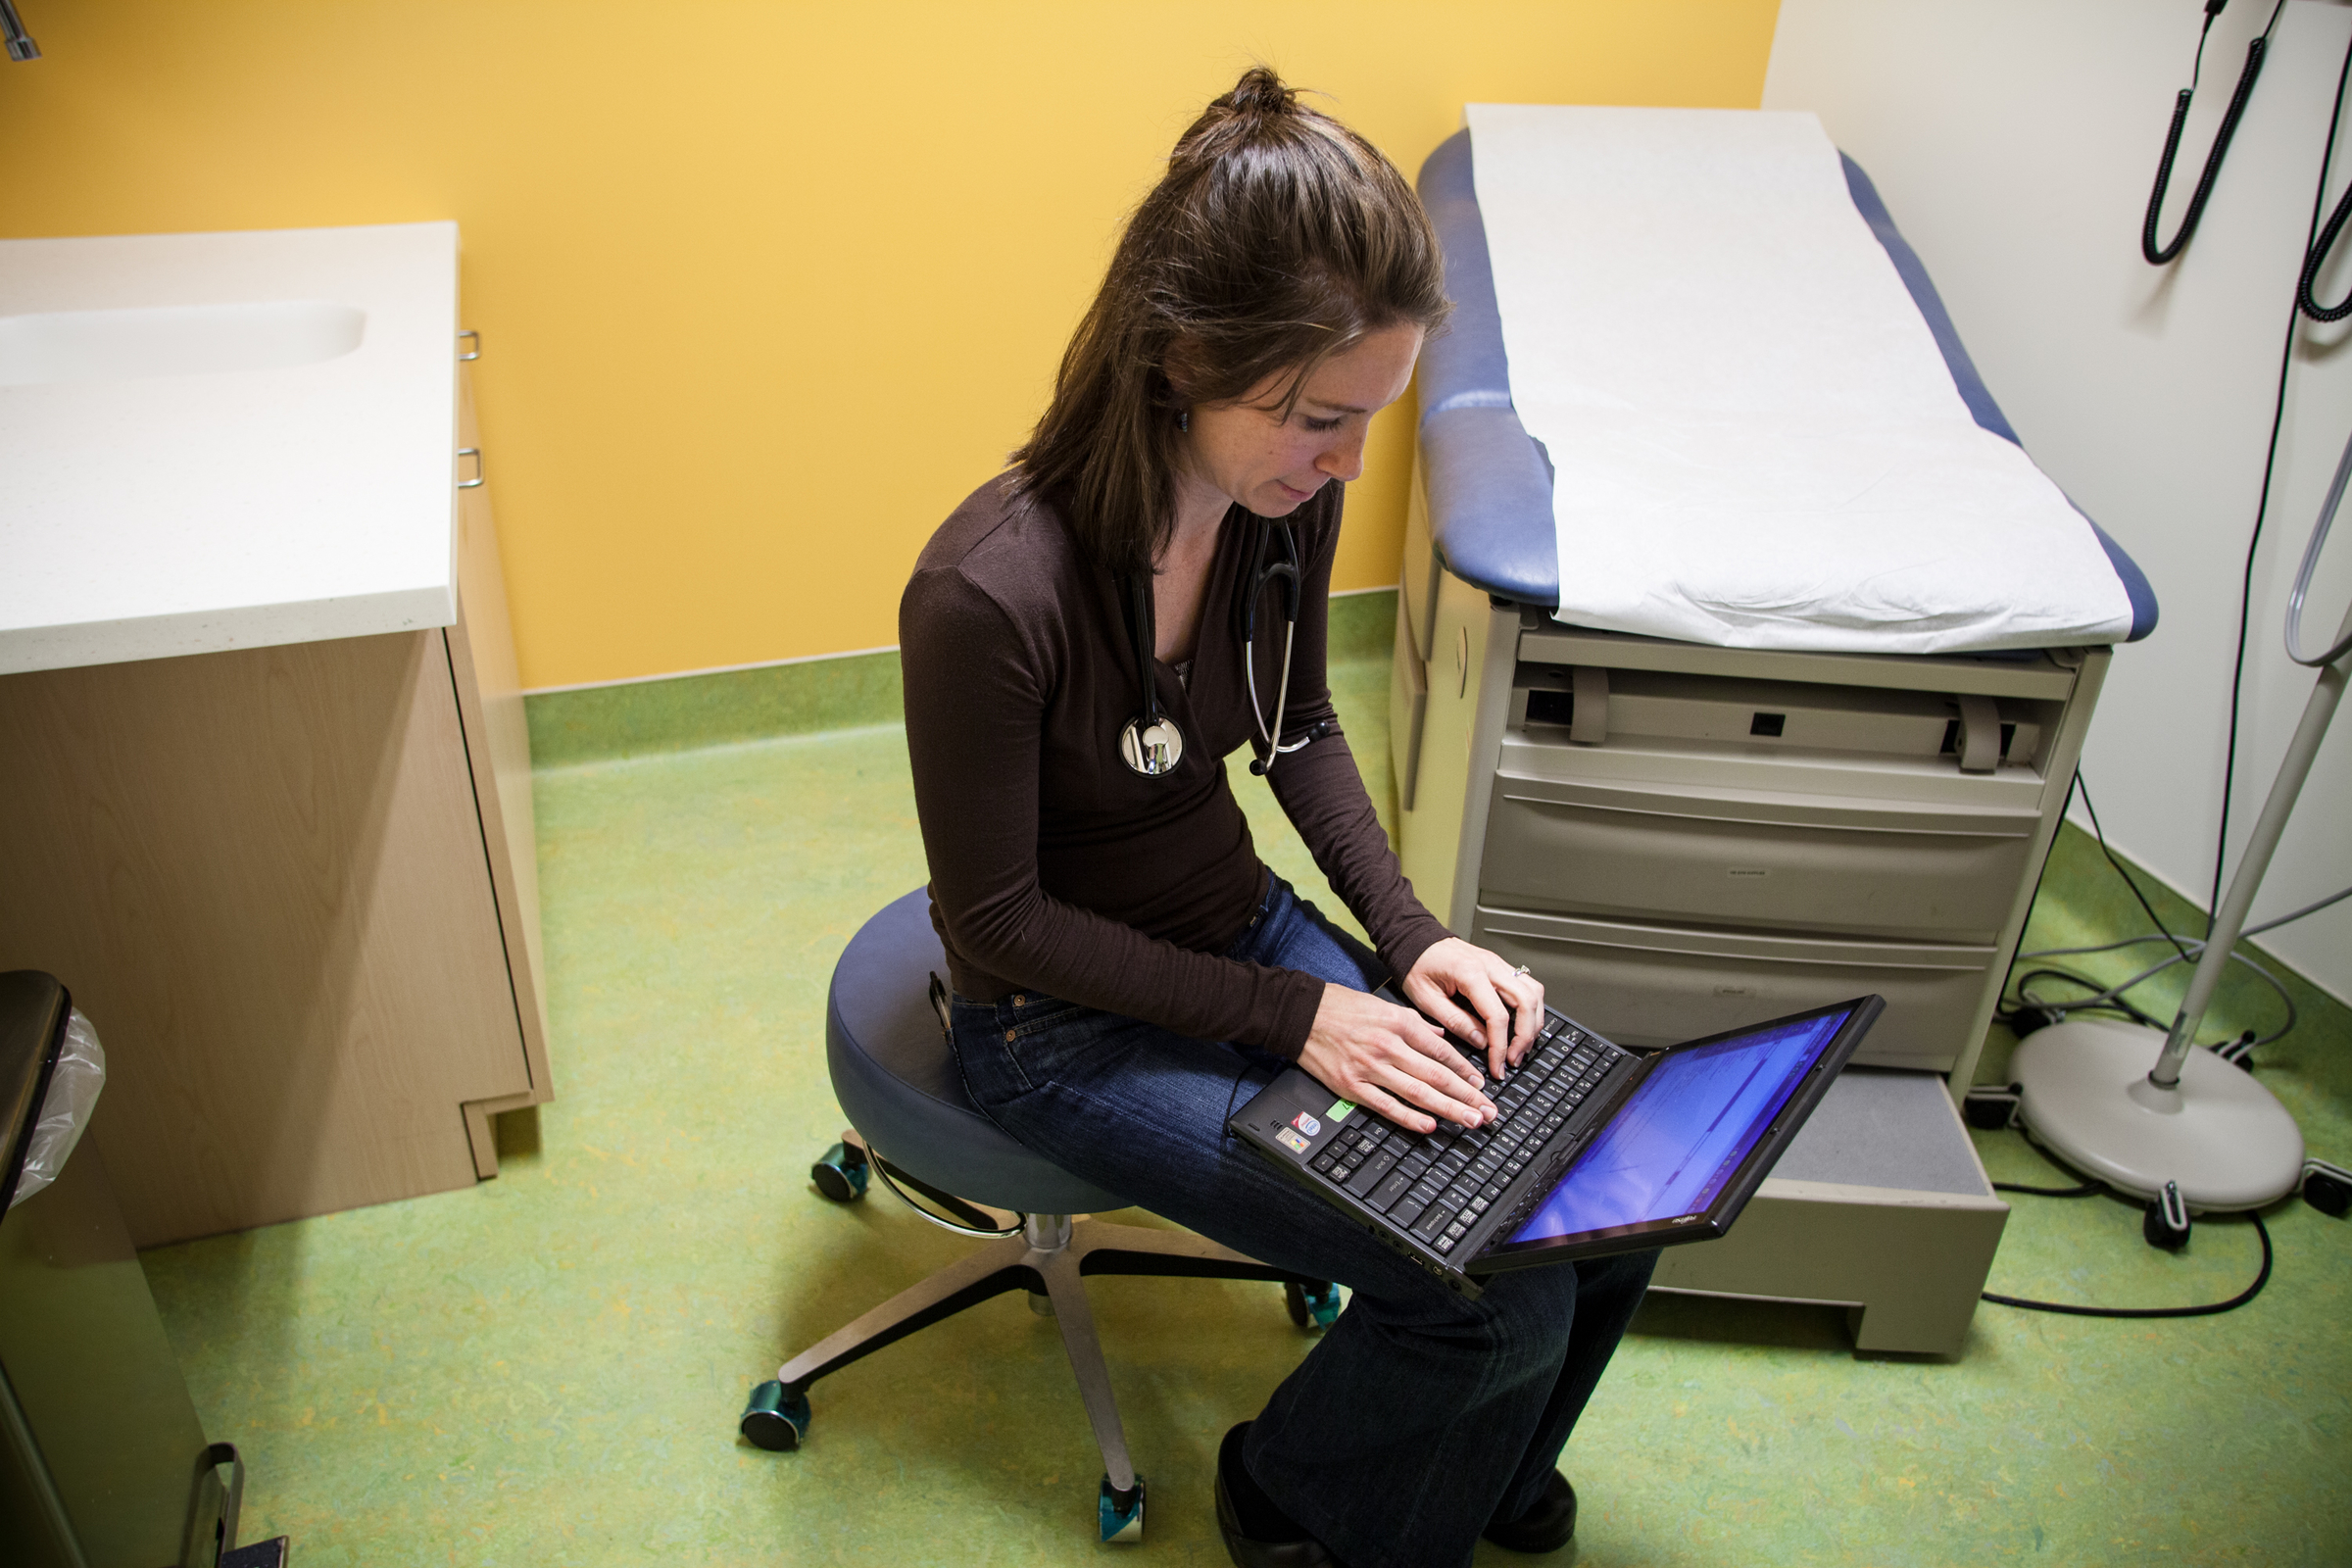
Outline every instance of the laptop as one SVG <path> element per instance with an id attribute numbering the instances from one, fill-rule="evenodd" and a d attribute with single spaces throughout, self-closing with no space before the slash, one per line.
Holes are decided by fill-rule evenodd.
<path id="1" fill-rule="evenodd" d="M 1404 1130 L 1341 1098 L 1298 1066 L 1289 1067 L 1231 1117 L 1228 1126 L 1288 1175 L 1341 1208 L 1457 1293 L 1476 1298 L 1480 1278 L 1496 1272 L 1719 1237 L 1729 1228 L 1886 1006 L 1875 994 L 1649 1053 L 1629 1052 L 1551 1008 L 1521 1065 L 1485 1088 L 1501 1114 L 1485 1128 L 1469 1131 L 1444 1121 L 1428 1136 Z M 1475 1066 L 1485 1053 L 1454 1042 Z"/>

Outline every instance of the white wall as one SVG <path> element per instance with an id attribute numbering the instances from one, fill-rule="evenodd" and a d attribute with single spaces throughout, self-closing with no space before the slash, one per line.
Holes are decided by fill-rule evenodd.
<path id="1" fill-rule="evenodd" d="M 1868 171 L 1936 282 L 1984 378 L 2041 466 L 2140 562 L 2162 604 L 2154 638 L 2119 650 L 2082 764 L 2112 844 L 2204 906 L 2221 808 L 2230 675 L 2244 554 L 2256 511 L 2279 360 L 2352 8 L 2292 0 L 2197 236 L 2173 268 L 2151 269 L 2138 256 L 2139 223 L 2176 93 L 2186 81 L 2203 5 L 2191 0 L 1783 0 L 1764 107 L 1817 112 L 1833 139 Z M 2232 867 L 2313 683 L 2281 651 L 2280 615 L 2295 564 L 2352 419 L 2350 322 L 2299 329 L 2278 473 L 2257 564 L 2231 836 Z M 2254 908 L 2257 921 L 2352 884 L 2352 710 L 2336 723 Z M 2268 4 L 2241 0 L 2217 22 L 2169 207 L 2183 202 Z M 2352 1000 L 2352 901 L 2259 940 L 2339 997 Z M 2317 593 L 2306 643 L 2328 641 L 2352 588 L 2352 517 L 2345 520 Z M 2352 177 L 2352 127 L 2340 133 L 2328 201 Z M 2352 266 L 2335 265 L 2321 294 L 2339 297 Z"/>

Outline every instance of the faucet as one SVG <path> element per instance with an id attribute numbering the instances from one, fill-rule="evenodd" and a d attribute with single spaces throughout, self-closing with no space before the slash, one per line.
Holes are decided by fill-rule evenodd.
<path id="1" fill-rule="evenodd" d="M 42 58 L 38 46 L 26 31 L 11 0 L 0 0 L 0 40 L 4 40 L 8 58 L 13 61 L 27 62 Z"/>

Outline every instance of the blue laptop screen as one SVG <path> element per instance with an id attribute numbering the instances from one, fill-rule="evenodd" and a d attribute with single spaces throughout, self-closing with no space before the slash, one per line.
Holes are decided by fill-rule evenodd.
<path id="1" fill-rule="evenodd" d="M 1576 1161 L 1547 1200 L 1509 1240 L 1522 1244 L 1701 1213 L 1738 1171 L 1851 1013 L 1845 1008 L 1787 1021 L 1714 1043 L 1666 1054 Z"/>

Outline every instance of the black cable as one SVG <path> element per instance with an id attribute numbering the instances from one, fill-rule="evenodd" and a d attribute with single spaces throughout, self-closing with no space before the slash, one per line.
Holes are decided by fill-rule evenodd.
<path id="1" fill-rule="evenodd" d="M 2161 209 L 2201 70 L 2202 54 L 2213 24 L 2228 0 L 2207 0 L 2189 87 L 2179 93 L 2143 222 L 2141 245 L 2144 259 L 2151 265 L 2165 266 L 2179 256 L 2194 232 L 2262 69 L 2272 33 L 2283 9 L 2284 0 L 2279 0 L 2262 33 L 2249 43 L 2247 58 L 2176 235 L 2169 245 L 2160 245 L 2157 237 Z"/>
<path id="2" fill-rule="evenodd" d="M 2152 1028 L 2163 1030 L 2167 1025 L 2117 995 L 2109 995 L 2115 988 L 2105 987 L 2095 980 L 2060 969 L 2038 968 L 2028 972 L 2017 981 L 2017 991 L 2021 1011 L 2029 1007 L 2044 1013 L 2102 1012 L 2116 1013 Z M 2036 978 L 2048 978 L 2082 986 L 2092 995 L 2079 1002 L 2045 1002 L 2032 995 L 2028 989 Z"/>
<path id="3" fill-rule="evenodd" d="M 2267 1285 L 2273 1272 L 2274 1254 L 2271 1239 L 2259 1213 L 2250 1210 L 2244 1215 L 2256 1231 L 2262 1249 L 2262 1263 L 2256 1278 L 2244 1291 L 2223 1301 L 2177 1307 L 2137 1308 L 2108 1308 L 2070 1303 L 2048 1302 L 1988 1293 L 1982 1293 L 1983 1300 L 2022 1309 L 2078 1316 L 2128 1319 L 2182 1318 L 2213 1315 L 2235 1309 L 2253 1300 Z"/>
<path id="4" fill-rule="evenodd" d="M 1999 1008 L 1997 1000 L 2007 993 L 2017 964 L 2026 931 L 2030 929 L 2040 892 L 2046 881 L 2048 868 L 2057 847 L 2058 835 L 2054 830 L 2045 849 L 2025 918 L 2019 925 L 2018 948 L 2013 948 L 2000 987 L 1996 994 L 1996 1020 L 2006 1025 L 2014 1022 L 2014 1012 L 2003 1013 Z M 2061 806 L 2059 820 L 2064 821 L 2080 778 L 2080 766 L 2071 777 L 2067 797 Z"/>
<path id="5" fill-rule="evenodd" d="M 2352 185 L 2348 185 L 2309 251 L 2299 280 L 2297 301 L 2300 311 L 2315 321 L 2330 323 L 2352 314 L 2352 288 L 2348 288 L 2345 299 L 2334 306 L 2321 306 L 2313 295 L 2317 279 L 2348 219 L 2352 219 Z"/>
<path id="6" fill-rule="evenodd" d="M 1994 1191 L 2068 1199 L 2100 1195 L 2107 1190 L 2102 1183 L 2092 1182 L 2070 1188 L 2049 1188 L 2019 1184 L 1995 1182 L 1991 1184 Z"/>
<path id="7" fill-rule="evenodd" d="M 2271 1240 L 2258 1212 L 2247 1210 L 2244 1216 L 2254 1225 L 2261 1244 L 2263 1260 L 2256 1278 L 2246 1290 L 2224 1301 L 2180 1307 L 2146 1308 L 2107 1308 L 2069 1303 L 2048 1302 L 1983 1292 L 1982 1299 L 2017 1308 L 2069 1315 L 2132 1319 L 2194 1317 L 2227 1312 L 2253 1300 L 2267 1285 L 2272 1273 L 2274 1260 Z M 2074 1188 L 2054 1189 L 1993 1182 L 1994 1190 L 2059 1198 L 2090 1197 L 2110 1191 L 2105 1184 L 2094 1180 Z M 2052 1165 L 2064 1169 L 2057 1157 L 2020 1125 L 2019 1133 L 2028 1146 Z"/>
<path id="8" fill-rule="evenodd" d="M 2273 419 L 2256 516 L 2246 551 L 2241 579 L 2241 598 L 2225 758 L 2224 791 L 2205 932 L 2210 936 L 2222 897 L 2236 751 L 2241 717 L 2245 655 L 2249 637 L 2253 574 L 2273 484 L 2293 350 L 2302 311 L 2301 284 L 2287 320 L 2278 377 Z M 2317 234 L 2348 82 L 2352 77 L 2352 46 L 2348 48 L 2339 75 L 2306 239 L 2307 258 Z"/>
<path id="9" fill-rule="evenodd" d="M 2107 844 L 2085 780 L 2078 766 L 2075 784 L 2084 802 L 2101 853 L 2130 889 L 2159 934 L 2163 935 L 2184 960 L 2190 957 L 2189 952 L 2157 914 L 2147 897 Z"/>

